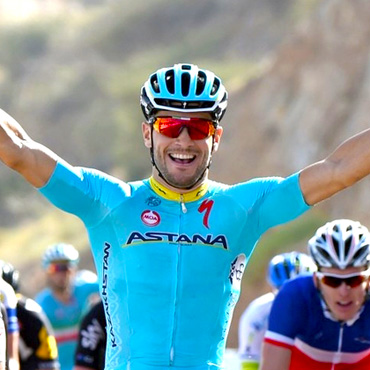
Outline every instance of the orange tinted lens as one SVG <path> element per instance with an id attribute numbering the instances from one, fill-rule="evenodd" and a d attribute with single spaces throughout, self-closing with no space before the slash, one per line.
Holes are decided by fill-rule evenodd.
<path id="1" fill-rule="evenodd" d="M 67 264 L 50 264 L 48 268 L 48 272 L 50 273 L 61 272 L 65 272 L 70 270 L 71 268 L 71 266 Z"/>
<path id="2" fill-rule="evenodd" d="M 214 134 L 215 128 L 213 122 L 209 120 L 201 119 L 197 118 L 181 119 L 169 117 L 158 117 L 153 125 L 153 126 L 156 131 L 168 137 L 173 138 L 177 138 L 185 127 L 187 128 L 189 135 L 192 140 L 200 140 L 205 139 Z"/>
<path id="3" fill-rule="evenodd" d="M 357 275 L 350 277 L 346 278 L 342 278 L 330 276 L 326 276 L 324 275 L 322 279 L 322 282 L 327 285 L 331 287 L 335 288 L 339 287 L 342 283 L 343 281 L 348 287 L 349 285 L 352 289 L 362 284 L 365 280 L 365 276 L 361 275 Z"/>

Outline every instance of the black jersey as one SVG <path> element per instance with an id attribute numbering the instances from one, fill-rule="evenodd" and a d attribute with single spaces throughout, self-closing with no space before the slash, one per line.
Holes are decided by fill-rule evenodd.
<path id="1" fill-rule="evenodd" d="M 85 316 L 80 326 L 78 342 L 75 357 L 75 365 L 82 366 L 98 370 L 103 370 L 105 361 L 105 352 L 107 336 L 106 333 L 106 319 L 102 302 L 100 301 L 91 308 L 90 310 Z"/>
<path id="2" fill-rule="evenodd" d="M 19 354 L 20 360 L 20 370 L 53 369 L 59 369 L 58 353 L 55 338 L 50 324 L 46 316 L 39 305 L 34 300 L 18 295 L 17 314 L 20 332 Z"/>

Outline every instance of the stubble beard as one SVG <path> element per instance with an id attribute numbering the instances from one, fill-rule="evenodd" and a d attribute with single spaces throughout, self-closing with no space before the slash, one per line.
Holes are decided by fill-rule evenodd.
<path id="1" fill-rule="evenodd" d="M 157 150 L 155 153 L 155 161 L 158 168 L 165 181 L 171 186 L 175 188 L 182 189 L 190 189 L 194 187 L 199 183 L 200 183 L 204 180 L 208 173 L 208 169 L 207 169 L 210 158 L 207 156 L 197 168 L 195 172 L 191 177 L 187 176 L 182 176 L 181 174 L 175 175 L 171 174 L 168 168 L 165 164 L 164 158 Z"/>

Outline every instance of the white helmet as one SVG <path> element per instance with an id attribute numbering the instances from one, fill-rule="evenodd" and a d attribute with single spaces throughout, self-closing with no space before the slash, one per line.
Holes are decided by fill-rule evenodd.
<path id="1" fill-rule="evenodd" d="M 47 268 L 52 262 L 63 261 L 67 261 L 73 265 L 77 265 L 79 261 L 79 253 L 75 247 L 70 244 L 61 243 L 57 243 L 47 248 L 42 258 L 42 264 L 43 268 Z"/>
<path id="2" fill-rule="evenodd" d="M 369 245 L 370 239 L 369 232 L 367 228 L 356 221 L 341 219 L 329 222 L 317 230 L 315 235 L 308 241 L 308 248 L 312 257 L 319 269 L 323 267 L 345 269 L 349 267 L 364 267 L 368 268 L 370 264 L 370 249 Z"/>

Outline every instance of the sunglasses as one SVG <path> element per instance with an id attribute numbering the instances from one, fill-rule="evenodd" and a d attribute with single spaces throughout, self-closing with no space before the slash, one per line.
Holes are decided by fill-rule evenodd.
<path id="1" fill-rule="evenodd" d="M 203 119 L 199 118 L 184 118 L 162 117 L 158 117 L 153 124 L 153 128 L 159 133 L 171 138 L 177 138 L 181 133 L 184 128 L 187 128 L 189 136 L 193 140 L 202 140 L 207 138 L 211 136 L 215 133 L 216 129 L 216 123 L 210 120 Z"/>
<path id="2" fill-rule="evenodd" d="M 322 283 L 331 287 L 336 288 L 340 286 L 344 282 L 348 286 L 352 288 L 358 287 L 363 283 L 368 280 L 369 276 L 369 270 L 363 272 L 344 275 L 337 275 L 328 273 L 316 272 L 317 277 Z"/>
<path id="3" fill-rule="evenodd" d="M 72 267 L 68 264 L 50 264 L 47 269 L 49 273 L 64 272 L 70 271 Z"/>

